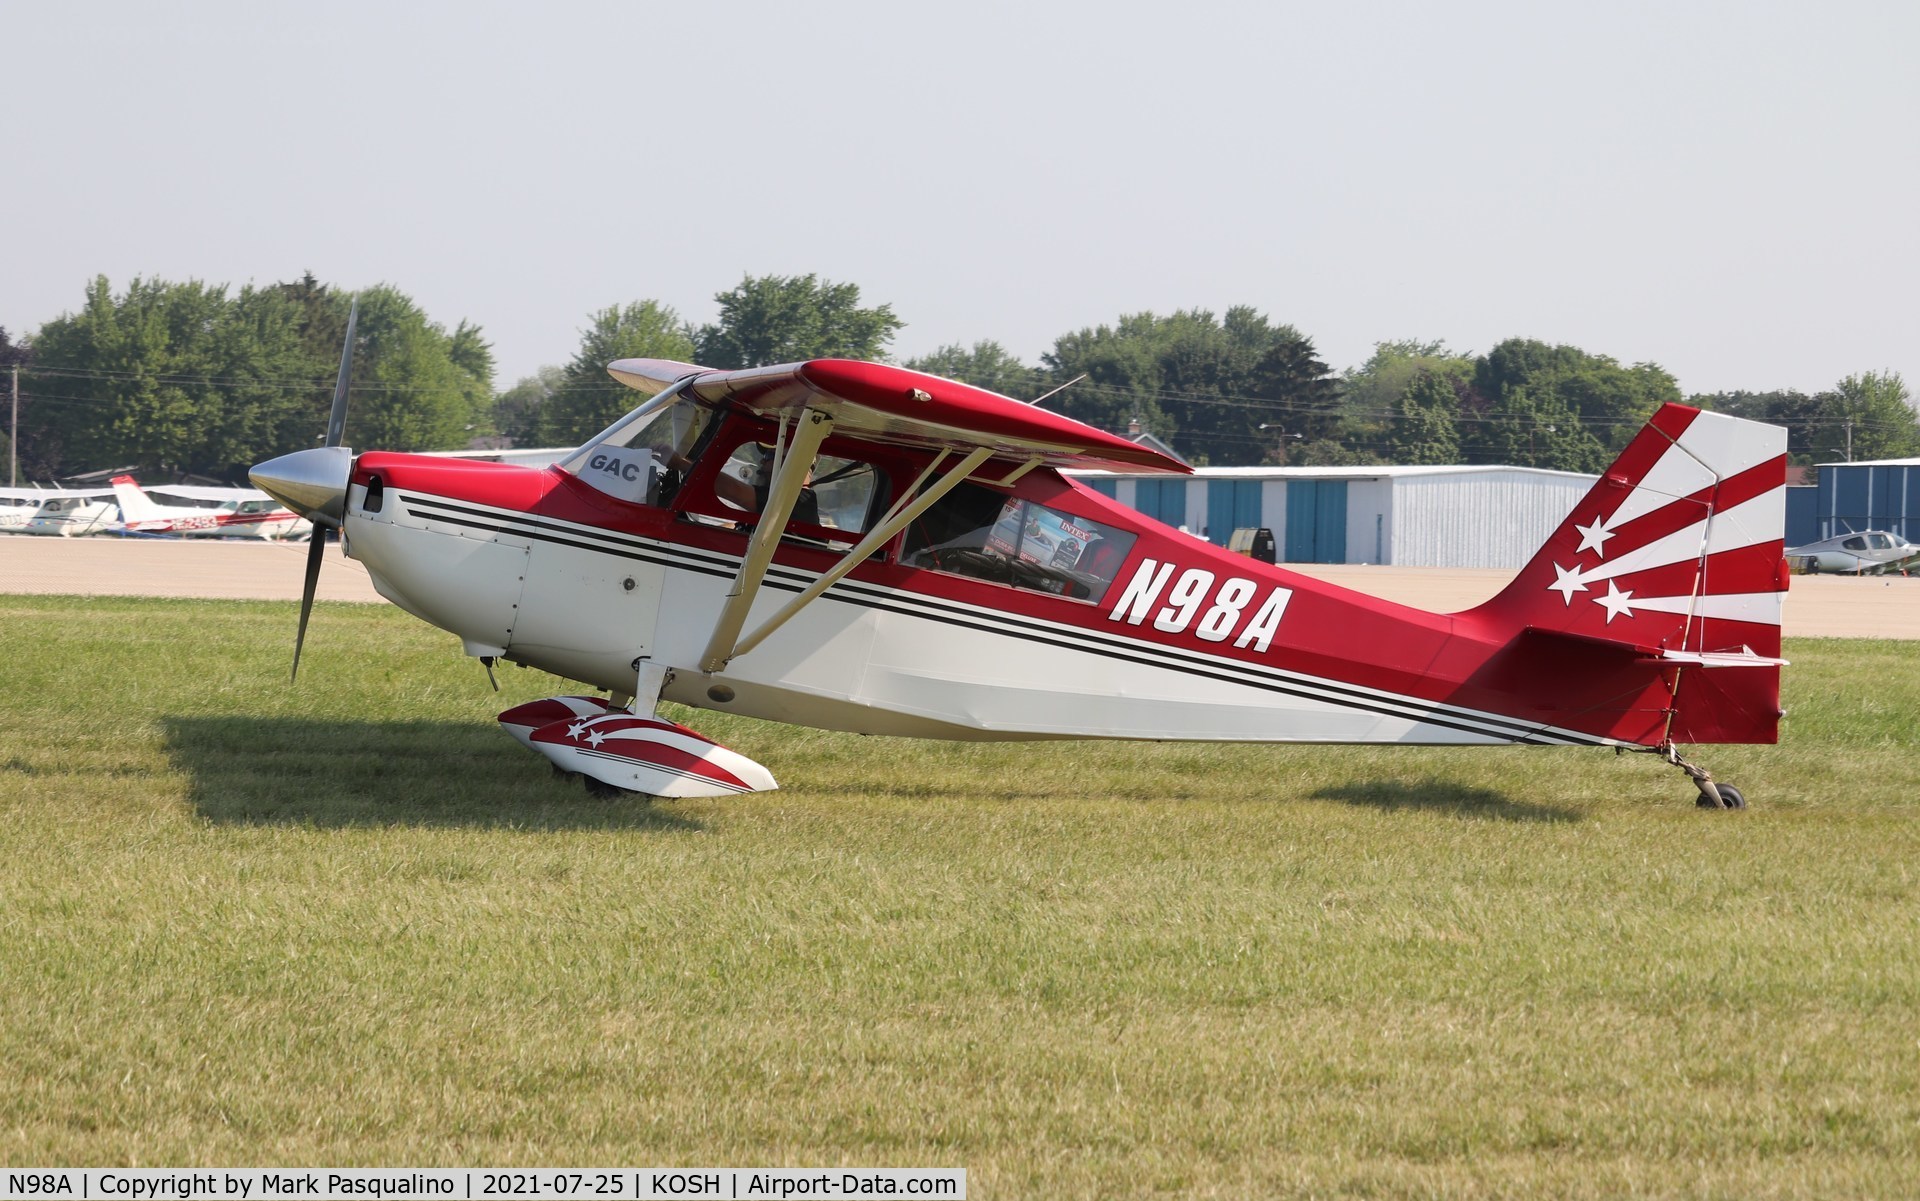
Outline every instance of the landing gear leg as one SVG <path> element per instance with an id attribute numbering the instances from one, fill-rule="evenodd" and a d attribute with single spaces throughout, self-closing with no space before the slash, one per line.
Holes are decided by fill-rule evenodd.
<path id="1" fill-rule="evenodd" d="M 631 695 L 615 691 L 609 699 L 637 716 L 650 718 L 654 715 L 660 691 L 671 676 L 671 670 L 644 658 L 637 658 L 631 663 L 636 675 L 635 691 Z M 651 803 L 653 795 L 606 782 L 582 773 L 565 773 L 579 775 L 588 795 L 600 799 L 637 799 L 644 803 Z"/>
<path id="2" fill-rule="evenodd" d="M 631 665 L 636 674 L 636 683 L 633 695 L 626 699 L 625 707 L 638 717 L 654 717 L 660 692 L 672 675 L 671 669 L 643 657 L 635 659 Z M 617 702 L 621 698 L 617 693 L 614 698 Z"/>
<path id="3" fill-rule="evenodd" d="M 1709 809 L 1745 809 L 1746 801 L 1742 792 L 1731 784 L 1717 783 L 1708 771 L 1682 757 L 1670 741 L 1647 750 L 1662 756 L 1668 763 L 1679 768 L 1691 778 L 1700 794 L 1696 801 L 1697 807 Z"/>

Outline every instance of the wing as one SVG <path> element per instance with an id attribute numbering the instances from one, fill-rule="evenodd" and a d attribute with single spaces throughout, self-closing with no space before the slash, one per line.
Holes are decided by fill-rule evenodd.
<path id="1" fill-rule="evenodd" d="M 726 405 L 772 415 L 811 409 L 831 414 L 837 432 L 884 443 L 965 452 L 985 447 L 997 459 L 1083 469 L 1191 474 L 1191 468 L 1177 459 L 1064 416 L 952 380 L 882 364 L 850 360 L 828 359 L 735 371 L 716 371 L 668 360 L 624 359 L 608 365 L 611 376 L 649 396 L 690 375 L 698 376 L 685 389 L 697 402 L 710 406 Z"/>
<path id="2" fill-rule="evenodd" d="M 109 498 L 114 495 L 113 488 L 90 489 L 30 488 L 6 487 L 0 489 L 0 499 L 17 500 L 39 500 L 86 498 Z"/>
<path id="3" fill-rule="evenodd" d="M 198 501 L 223 503 L 230 501 L 263 500 L 271 499 L 265 493 L 253 488 L 192 485 L 158 485 L 143 489 L 150 494 L 171 496 Z"/>

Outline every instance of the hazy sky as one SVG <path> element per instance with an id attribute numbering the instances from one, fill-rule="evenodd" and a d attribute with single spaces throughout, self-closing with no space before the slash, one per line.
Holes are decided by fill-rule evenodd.
<path id="1" fill-rule="evenodd" d="M 1826 387 L 1852 371 L 1893 368 L 1920 386 L 1920 4 L 1886 3 L 1250 3 L 928 4 L 52 3 L 0 0 L 0 108 L 5 130 L 0 322 L 16 335 L 77 306 L 92 275 L 269 283 L 305 272 L 349 288 L 391 281 L 445 325 L 476 320 L 495 345 L 499 385 L 572 355 L 589 311 L 654 297 L 698 322 L 742 275 L 818 273 L 892 305 L 907 324 L 892 347 L 901 356 L 991 337 L 1032 363 L 1059 334 L 1136 311 L 1249 304 L 1304 331 L 1336 369 L 1359 363 L 1382 338 L 1442 339 L 1462 351 L 1525 335 L 1669 368 L 1687 391 Z"/>

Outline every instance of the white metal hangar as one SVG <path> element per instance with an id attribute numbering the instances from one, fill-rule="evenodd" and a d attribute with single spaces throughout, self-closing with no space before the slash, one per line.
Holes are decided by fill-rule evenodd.
<path id="1" fill-rule="evenodd" d="M 1071 473 L 1090 486 L 1161 521 L 1225 546 L 1234 529 L 1268 527 L 1280 562 L 1506 568 L 1522 567 L 1598 478 L 1584 474 L 1511 466 L 1367 466 L 1363 467 L 1199 468 L 1191 478 L 1144 477 L 1102 472 Z"/>

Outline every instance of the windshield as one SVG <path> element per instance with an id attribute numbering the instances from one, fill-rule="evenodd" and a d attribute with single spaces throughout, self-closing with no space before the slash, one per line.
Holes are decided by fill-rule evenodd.
<path id="1" fill-rule="evenodd" d="M 621 500 L 657 506 L 666 503 L 678 473 L 685 470 L 695 443 L 712 415 L 696 403 L 678 403 L 682 397 L 671 389 L 639 406 L 563 460 L 559 466 L 597 489 Z"/>

